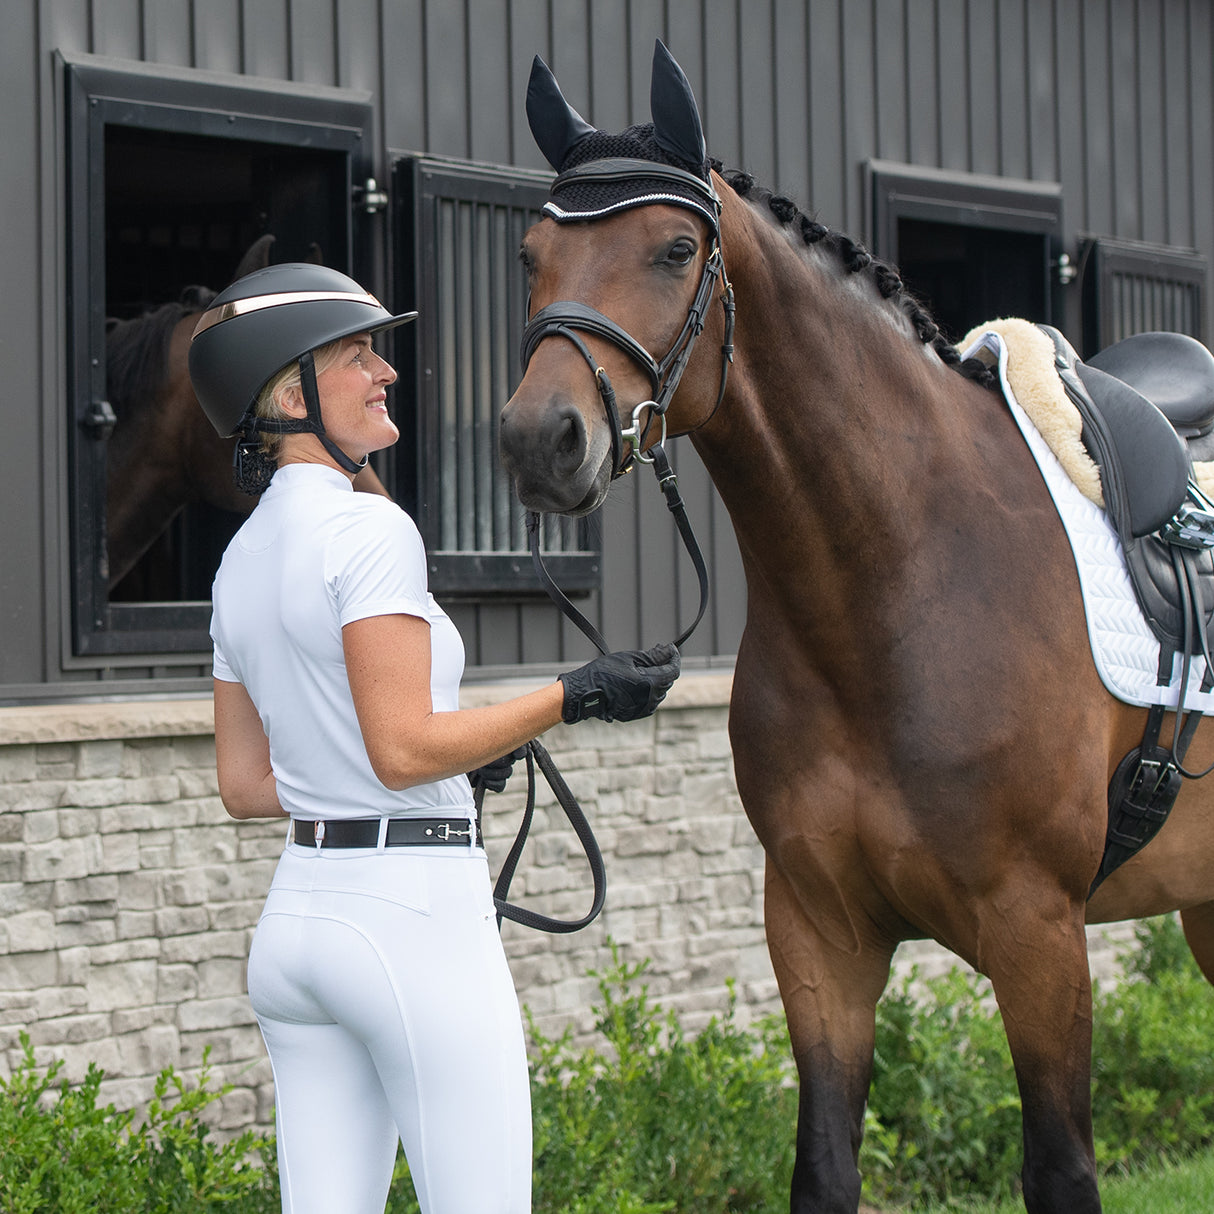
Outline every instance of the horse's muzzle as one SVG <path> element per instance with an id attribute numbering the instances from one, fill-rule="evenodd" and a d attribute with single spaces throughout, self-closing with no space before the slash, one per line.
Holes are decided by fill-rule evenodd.
<path id="1" fill-rule="evenodd" d="M 588 429 L 583 415 L 571 401 L 552 400 L 542 409 L 527 409 L 516 396 L 504 407 L 500 421 L 499 441 L 502 463 L 514 482 L 516 494 L 526 508 L 540 512 L 579 516 L 595 510 L 606 495 L 611 479 L 611 449 L 605 435 L 596 437 Z"/>

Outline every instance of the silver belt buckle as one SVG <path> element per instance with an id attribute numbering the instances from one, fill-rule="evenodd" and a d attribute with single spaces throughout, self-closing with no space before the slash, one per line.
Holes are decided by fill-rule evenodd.
<path id="1" fill-rule="evenodd" d="M 457 838 L 466 837 L 471 841 L 472 831 L 471 826 L 465 830 L 460 830 L 452 829 L 449 823 L 443 822 L 438 825 L 435 831 L 436 837 L 441 841 L 445 842 L 453 837 Z"/>

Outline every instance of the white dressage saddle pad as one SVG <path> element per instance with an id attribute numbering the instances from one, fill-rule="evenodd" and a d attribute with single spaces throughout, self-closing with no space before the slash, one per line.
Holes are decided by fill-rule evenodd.
<path id="1" fill-rule="evenodd" d="M 1104 509 L 1090 501 L 1076 486 L 1016 398 L 1008 380 L 1008 346 L 998 333 L 986 332 L 966 348 L 962 357 L 971 357 L 983 346 L 997 355 L 1000 382 L 1011 411 L 1037 463 L 1066 530 L 1077 567 L 1093 657 L 1104 686 L 1118 699 L 1137 706 L 1161 705 L 1175 709 L 1179 698 L 1181 658 L 1176 655 L 1171 684 L 1164 686 L 1156 683 L 1161 646 L 1145 619 L 1136 601 L 1119 540 Z M 1214 713 L 1214 692 L 1204 693 L 1199 688 L 1206 669 L 1203 657 L 1193 659 L 1183 705 L 1206 714 Z"/>

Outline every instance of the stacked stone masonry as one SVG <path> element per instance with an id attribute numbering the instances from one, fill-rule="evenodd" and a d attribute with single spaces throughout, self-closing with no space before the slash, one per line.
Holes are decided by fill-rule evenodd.
<path id="1" fill-rule="evenodd" d="M 270 1123 L 273 1082 L 245 992 L 245 962 L 255 922 L 285 836 L 284 823 L 237 823 L 227 818 L 216 792 L 210 701 L 0 708 L 0 1076 L 7 1076 L 21 1058 L 20 1035 L 28 1032 L 40 1064 L 62 1058 L 65 1078 L 78 1082 L 91 1062 L 104 1069 L 103 1099 L 125 1109 L 148 1101 L 157 1073 L 169 1066 L 193 1076 L 207 1050 L 215 1080 L 233 1085 L 217 1114 L 223 1131 Z M 592 1040 L 598 972 L 612 965 L 611 942 L 626 962 L 646 960 L 649 991 L 692 1031 L 726 1008 L 732 983 L 742 1021 L 780 1009 L 762 923 L 763 857 L 736 798 L 727 733 L 728 674 L 689 674 L 652 720 L 625 725 L 586 724 L 553 730 L 544 741 L 593 824 L 608 866 L 608 906 L 594 926 L 573 935 L 546 935 L 506 923 L 504 933 L 520 997 L 545 1035 L 571 1027 L 577 1043 Z M 577 840 L 541 778 L 533 833 L 511 896 L 549 914 L 577 918 L 590 904 L 590 875 Z M 506 793 L 487 798 L 486 844 L 496 872 L 523 813 L 526 781 L 517 773 Z M 1130 930 L 1124 927 L 1092 934 L 1093 972 L 1109 978 Z M 897 968 L 917 964 L 925 975 L 946 970 L 957 959 L 928 943 L 901 948 Z M 465 702 L 485 702 L 522 690 L 520 684 L 469 687 Z"/>

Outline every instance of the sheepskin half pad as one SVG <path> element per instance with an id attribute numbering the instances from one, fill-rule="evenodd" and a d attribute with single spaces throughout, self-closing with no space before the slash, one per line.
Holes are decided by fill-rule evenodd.
<path id="1" fill-rule="evenodd" d="M 1138 607 L 1119 540 L 1103 507 L 1098 470 L 1079 441 L 1081 426 L 1077 410 L 1064 397 L 1053 367 L 1052 342 L 1027 321 L 1002 320 L 972 331 L 960 346 L 963 357 L 981 357 L 997 371 L 1009 407 L 1039 467 L 1068 535 L 1079 576 L 1094 661 L 1104 685 L 1115 697 L 1133 705 L 1175 707 L 1179 698 L 1180 656 L 1175 659 L 1172 682 L 1165 687 L 1156 682 L 1161 647 Z M 1214 714 L 1214 693 L 1200 692 L 1206 662 L 1200 657 L 1193 660 L 1185 696 L 1186 708 Z M 1018 396 L 1020 384 L 1063 454 L 1058 454 Z M 1041 364 L 1030 337 L 1040 338 L 1046 349 L 1046 374 L 1040 371 Z M 1008 338 L 1000 330 L 1008 326 Z"/>

